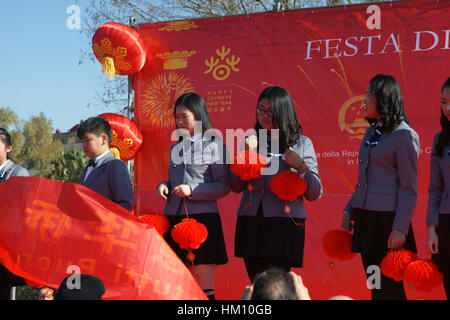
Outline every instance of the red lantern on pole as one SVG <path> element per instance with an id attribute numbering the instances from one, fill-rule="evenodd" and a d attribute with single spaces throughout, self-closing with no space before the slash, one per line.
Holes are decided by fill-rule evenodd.
<path id="1" fill-rule="evenodd" d="M 134 122 L 127 117 L 119 114 L 111 113 L 104 113 L 97 116 L 108 121 L 111 127 L 112 135 L 112 139 L 110 144 L 110 148 L 116 157 L 124 161 L 127 161 L 134 158 L 142 143 L 143 139 L 143 135 Z"/>
<path id="2" fill-rule="evenodd" d="M 124 75 L 130 75 L 139 72 L 143 67 L 146 61 L 147 53 L 143 38 L 139 32 L 129 26 L 122 24 L 113 22 L 109 22 L 100 26 L 95 33 L 92 39 L 92 47 L 96 57 L 103 67 L 103 72 L 111 78 L 112 80 L 115 74 Z"/>

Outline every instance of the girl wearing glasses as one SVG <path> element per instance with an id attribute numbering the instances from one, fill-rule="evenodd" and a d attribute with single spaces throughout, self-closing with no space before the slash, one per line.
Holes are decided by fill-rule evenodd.
<path id="1" fill-rule="evenodd" d="M 322 194 L 322 186 L 318 171 L 316 156 L 312 142 L 309 138 L 301 134 L 302 128 L 298 122 L 292 100 L 288 92 L 283 88 L 275 86 L 266 88 L 260 95 L 257 102 L 256 113 L 255 135 L 247 137 L 245 141 L 246 148 L 254 149 L 258 148 L 261 155 L 265 156 L 269 167 L 267 171 L 263 170 L 259 178 L 251 181 L 253 187 L 251 194 L 247 186 L 249 181 L 243 181 L 232 173 L 230 178 L 233 192 L 243 193 L 238 212 L 235 240 L 235 256 L 243 258 L 249 278 L 253 281 L 255 275 L 271 267 L 278 267 L 288 271 L 293 267 L 302 267 L 305 236 L 305 224 L 306 214 L 304 204 L 304 199 L 311 201 L 318 199 Z M 295 224 L 284 211 L 285 201 L 278 198 L 270 189 L 270 182 L 277 173 L 290 169 L 305 179 L 307 186 L 306 192 L 295 200 L 289 202 L 290 214 Z"/>
<path id="2" fill-rule="evenodd" d="M 435 135 L 431 157 L 428 207 L 427 214 L 427 219 L 428 235 L 427 244 L 439 269 L 444 275 L 444 287 L 447 299 L 450 300 L 450 199 L 449 195 L 450 191 L 450 78 L 448 78 L 441 89 L 441 131 Z"/>

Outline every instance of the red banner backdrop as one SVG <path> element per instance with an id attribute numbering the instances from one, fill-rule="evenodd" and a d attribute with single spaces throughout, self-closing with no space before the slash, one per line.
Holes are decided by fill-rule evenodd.
<path id="1" fill-rule="evenodd" d="M 135 101 L 135 119 L 144 136 L 144 142 L 136 159 L 135 179 L 137 211 L 141 212 L 163 206 L 156 199 L 154 191 L 158 182 L 166 178 L 172 132 L 175 128 L 173 110 L 175 99 L 185 92 L 195 91 L 202 95 L 207 104 L 213 126 L 221 131 L 230 150 L 235 152 L 240 139 L 226 136 L 226 129 L 248 129 L 254 127 L 257 95 L 267 86 L 278 85 L 288 90 L 293 98 L 297 115 L 306 135 L 313 141 L 317 155 L 320 173 L 324 187 L 324 195 L 320 200 L 307 204 L 306 241 L 304 268 L 294 270 L 302 275 L 313 299 L 327 299 L 334 295 L 343 294 L 358 299 L 369 299 L 370 295 L 359 256 L 348 262 L 332 263 L 322 250 L 321 239 L 326 232 L 340 227 L 341 212 L 354 189 L 357 178 L 357 152 L 367 125 L 361 107 L 369 81 L 376 73 L 392 74 L 400 84 L 408 117 L 421 139 L 421 153 L 419 163 L 419 199 L 413 221 L 420 257 L 425 258 L 429 255 L 425 245 L 426 232 L 425 219 L 430 154 L 433 136 L 439 129 L 440 88 L 450 73 L 450 1 L 420 0 L 380 4 L 380 29 L 368 29 L 376 17 L 367 12 L 368 5 L 277 12 L 145 25 L 138 25 L 153 61 L 134 77 Z M 248 280 L 242 261 L 234 257 L 234 237 L 237 208 L 241 195 L 231 194 L 219 201 L 229 259 L 228 264 L 217 269 L 216 294 L 218 298 L 238 299 Z M 442 286 L 425 295 L 406 286 L 409 299 L 445 299 Z"/>
<path id="2" fill-rule="evenodd" d="M 35 177 L 14 177 L 0 185 L 0 201 L 2 205 L 0 219 L 0 260 L 11 272 L 24 278 L 57 289 L 63 279 L 79 268 L 79 272 L 96 276 L 103 281 L 106 291 L 102 299 L 207 299 L 189 271 L 173 252 L 156 230 L 138 219 L 116 204 L 85 187 L 77 184 L 57 182 Z"/>

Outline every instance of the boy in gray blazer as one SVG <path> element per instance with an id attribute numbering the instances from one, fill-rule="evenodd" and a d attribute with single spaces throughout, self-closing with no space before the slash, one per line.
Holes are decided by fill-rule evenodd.
<path id="1" fill-rule="evenodd" d="M 121 159 L 116 159 L 109 149 L 109 145 L 111 141 L 111 129 L 110 125 L 105 119 L 98 117 L 92 117 L 82 122 L 77 132 L 78 137 L 82 140 L 82 147 L 85 154 L 90 159 L 89 163 L 82 172 L 79 183 L 89 188 L 116 203 L 131 212 L 134 206 L 134 195 L 130 176 L 126 165 Z"/>

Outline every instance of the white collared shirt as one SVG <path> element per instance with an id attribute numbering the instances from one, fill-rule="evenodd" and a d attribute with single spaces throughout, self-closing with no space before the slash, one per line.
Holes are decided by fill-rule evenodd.
<path id="1" fill-rule="evenodd" d="M 3 171 L 2 173 L 2 171 L 3 169 L 10 160 L 8 159 L 4 162 L 6 163 L 4 163 L 0 166 L 0 170 L 1 174 L 0 178 L 4 178 L 2 177 L 4 176 L 6 172 Z"/>
<path id="2" fill-rule="evenodd" d="M 96 167 L 90 166 L 88 167 L 85 175 L 83 183 L 84 182 L 85 182 L 87 178 L 94 169 L 96 168 L 98 163 L 99 163 L 100 159 L 104 157 L 110 151 L 108 150 L 94 159 L 96 166 Z"/>

